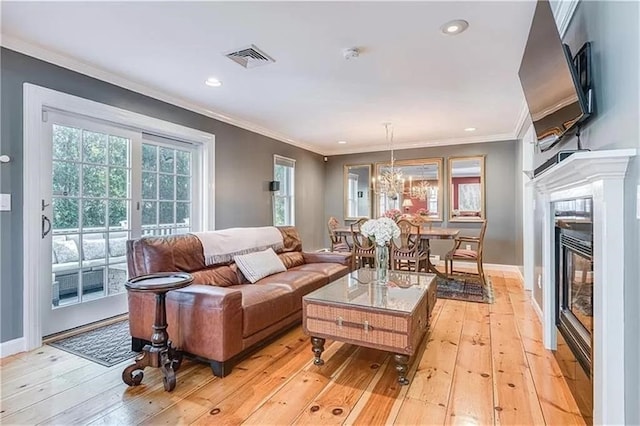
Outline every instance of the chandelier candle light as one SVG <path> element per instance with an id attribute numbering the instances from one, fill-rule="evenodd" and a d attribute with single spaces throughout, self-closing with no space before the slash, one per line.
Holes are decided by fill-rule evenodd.
<path id="1" fill-rule="evenodd" d="M 378 283 L 382 284 L 386 284 L 388 280 L 389 256 L 389 246 L 392 239 L 400 237 L 400 230 L 395 221 L 387 217 L 383 217 L 378 219 L 372 219 L 367 221 L 361 226 L 360 231 L 362 235 L 368 238 L 375 246 L 375 266 Z"/>
<path id="2" fill-rule="evenodd" d="M 384 123 L 386 135 L 386 139 L 390 147 L 391 155 L 390 170 L 382 172 L 377 178 L 372 178 L 372 184 L 374 192 L 379 195 L 383 195 L 392 200 L 397 200 L 400 194 L 404 193 L 404 179 L 401 172 L 395 169 L 395 161 L 393 147 L 393 128 L 391 123 Z"/>

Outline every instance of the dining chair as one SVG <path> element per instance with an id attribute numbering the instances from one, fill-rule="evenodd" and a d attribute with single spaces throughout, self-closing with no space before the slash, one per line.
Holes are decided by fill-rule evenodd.
<path id="1" fill-rule="evenodd" d="M 483 243 L 487 225 L 487 221 L 483 220 L 480 232 L 478 237 L 464 236 L 459 236 L 454 239 L 454 248 L 445 255 L 445 269 L 447 277 L 456 273 L 461 273 L 465 275 L 477 275 L 482 283 L 483 287 L 486 286 L 486 282 L 483 267 Z M 454 271 L 453 266 L 454 260 L 467 261 L 475 261 L 477 266 L 477 274 L 466 272 Z M 464 244 L 475 245 L 471 249 L 461 248 L 463 242 Z"/>
<path id="2" fill-rule="evenodd" d="M 364 267 L 365 265 L 373 267 L 375 263 L 375 247 L 368 237 L 363 236 L 360 232 L 360 227 L 369 219 L 363 218 L 358 220 L 350 225 L 352 241 L 352 250 L 351 248 L 352 255 L 353 267 L 354 269 Z"/>
<path id="3" fill-rule="evenodd" d="M 333 216 L 329 218 L 327 225 L 330 240 L 331 248 L 330 246 L 331 251 L 342 252 L 351 252 L 351 248 L 346 240 L 347 238 L 336 235 L 335 231 L 340 225 L 338 219 Z"/>
<path id="4" fill-rule="evenodd" d="M 396 223 L 400 229 L 400 236 L 396 239 L 392 239 L 391 256 L 391 269 L 396 270 L 406 269 L 415 273 L 427 268 L 427 258 L 428 254 L 422 248 L 420 233 L 420 225 L 417 226 L 409 220 L 401 220 Z"/>

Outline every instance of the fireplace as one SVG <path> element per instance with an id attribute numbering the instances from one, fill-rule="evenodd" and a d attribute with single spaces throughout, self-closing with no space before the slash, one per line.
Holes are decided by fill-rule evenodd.
<path id="1" fill-rule="evenodd" d="M 593 269 L 593 198 L 578 198 L 553 202 L 555 223 L 556 304 L 555 309 L 556 326 L 558 331 L 558 347 L 555 353 L 564 376 L 587 424 L 592 423 L 593 398 L 592 383 L 592 348 L 594 324 L 593 311 L 594 278 Z"/>
<path id="2" fill-rule="evenodd" d="M 579 389 L 587 390 L 586 406 L 592 404 L 591 416 L 585 415 L 585 421 L 597 424 L 625 424 L 629 397 L 626 393 L 625 356 L 625 303 L 624 299 L 625 231 L 623 217 L 624 205 L 624 180 L 629 159 L 637 154 L 637 149 L 623 150 L 607 150 L 576 153 L 533 179 L 530 183 L 538 192 L 541 202 L 542 226 L 542 260 L 541 275 L 535 278 L 533 273 L 525 277 L 533 288 L 536 278 L 542 292 L 542 304 L 540 314 L 543 321 L 543 342 L 545 347 L 553 351 L 572 391 Z M 567 314 L 567 320 L 559 324 L 573 324 L 577 330 L 589 330 L 588 303 L 567 289 L 563 303 L 556 302 L 560 297 L 558 283 L 561 258 L 563 263 L 562 267 L 576 283 L 576 292 L 584 277 L 585 284 L 592 287 L 592 333 L 590 339 L 582 339 L 584 343 L 590 343 L 590 351 L 585 349 L 582 361 L 574 353 L 574 348 L 581 352 L 577 342 L 571 348 L 558 327 L 560 312 Z M 570 254 L 561 254 L 559 242 L 562 233 L 579 241 Z M 592 239 L 581 236 L 589 227 L 589 218 L 592 219 Z M 590 240 L 593 267 L 586 263 Z M 573 240 L 563 238 L 568 250 Z M 590 367 L 590 376 L 586 375 L 583 363 Z M 577 395 L 576 400 L 583 413 L 581 398 Z M 571 312 L 577 321 L 569 323 Z M 575 203 L 574 207 L 560 202 Z M 574 337 L 580 337 L 580 333 L 575 333 Z M 562 360 L 566 353 L 566 361 Z"/>
<path id="3" fill-rule="evenodd" d="M 556 282 L 556 325 L 587 374 L 591 375 L 592 358 L 591 354 L 593 327 L 593 249 L 592 201 L 590 197 L 567 201 L 559 201 L 554 204 L 556 232 Z"/>

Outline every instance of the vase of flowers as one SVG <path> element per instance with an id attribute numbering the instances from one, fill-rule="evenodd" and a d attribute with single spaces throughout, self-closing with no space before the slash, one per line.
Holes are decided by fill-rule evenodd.
<path id="1" fill-rule="evenodd" d="M 363 224 L 360 230 L 363 236 L 367 237 L 375 245 L 375 264 L 378 282 L 386 284 L 389 265 L 389 246 L 392 239 L 400 237 L 400 230 L 394 220 L 388 217 L 381 217 L 383 218 L 369 220 Z"/>

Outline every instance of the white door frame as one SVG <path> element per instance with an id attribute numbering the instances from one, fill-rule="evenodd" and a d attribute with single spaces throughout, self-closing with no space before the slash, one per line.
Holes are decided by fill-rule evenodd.
<path id="1" fill-rule="evenodd" d="M 43 176 L 39 167 L 41 151 L 39 148 L 45 137 L 42 122 L 42 114 L 44 109 L 57 110 L 156 134 L 162 136 L 187 141 L 201 145 L 202 149 L 201 164 L 202 175 L 207 184 L 201 186 L 200 194 L 202 213 L 202 230 L 215 229 L 215 135 L 147 116 L 27 83 L 23 87 L 23 273 L 23 325 L 24 351 L 32 350 L 42 345 L 42 319 L 40 307 L 41 298 L 47 296 L 41 291 L 40 268 L 36 267 L 47 260 L 42 258 L 40 249 L 41 231 L 41 211 L 40 198 L 26 196 L 38 192 L 40 179 L 50 179 L 50 176 Z"/>

